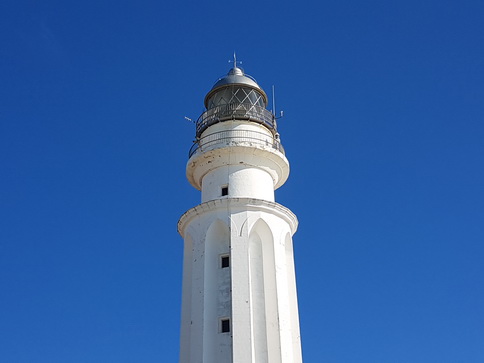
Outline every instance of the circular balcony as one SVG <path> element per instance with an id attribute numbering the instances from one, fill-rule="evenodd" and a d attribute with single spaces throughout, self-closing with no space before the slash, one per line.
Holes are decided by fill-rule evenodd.
<path id="1" fill-rule="evenodd" d="M 229 146 L 239 146 L 254 147 L 264 149 L 270 148 L 285 154 L 284 150 L 280 142 L 273 137 L 272 135 L 255 131 L 245 130 L 231 130 L 227 131 L 221 131 L 210 134 L 203 137 L 190 148 L 189 154 L 189 158 L 196 153 Z"/>
<path id="2" fill-rule="evenodd" d="M 263 107 L 247 103 L 231 103 L 214 107 L 206 111 L 200 116 L 196 122 L 196 136 L 200 137 L 203 132 L 210 126 L 219 122 L 231 120 L 246 120 L 264 125 L 266 127 L 275 135 L 277 132 L 275 119 L 273 114 Z"/>

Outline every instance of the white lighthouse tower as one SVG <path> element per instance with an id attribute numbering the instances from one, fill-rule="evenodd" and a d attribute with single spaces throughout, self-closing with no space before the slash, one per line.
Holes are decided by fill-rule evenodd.
<path id="1" fill-rule="evenodd" d="M 249 76 L 235 63 L 227 75 L 219 79 L 205 97 L 206 110 L 196 122 L 196 140 L 190 151 L 186 172 L 189 182 L 201 192 L 201 204 L 187 211 L 178 221 L 178 230 L 184 240 L 183 296 L 182 307 L 180 363 L 302 363 L 292 239 L 298 224 L 296 216 L 287 208 L 275 202 L 274 191 L 285 183 L 289 174 L 289 164 L 280 141 L 274 115 L 267 110 L 267 96 L 253 78 Z"/>

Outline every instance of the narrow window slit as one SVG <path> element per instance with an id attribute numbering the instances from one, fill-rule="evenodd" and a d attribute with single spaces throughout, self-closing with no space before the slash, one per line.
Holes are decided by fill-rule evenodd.
<path id="1" fill-rule="evenodd" d="M 230 319 L 226 318 L 224 318 L 220 320 L 220 329 L 221 333 L 226 333 L 230 332 Z"/>
<path id="2" fill-rule="evenodd" d="M 222 186 L 221 191 L 221 195 L 223 196 L 227 196 L 228 194 L 228 185 L 224 186 Z"/>
<path id="3" fill-rule="evenodd" d="M 228 255 L 224 255 L 226 256 L 221 256 L 221 268 L 228 268 L 230 265 L 230 259 Z"/>

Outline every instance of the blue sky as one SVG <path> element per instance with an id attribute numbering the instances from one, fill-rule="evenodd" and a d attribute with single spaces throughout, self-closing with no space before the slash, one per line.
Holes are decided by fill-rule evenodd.
<path id="1" fill-rule="evenodd" d="M 234 49 L 246 70 L 270 94 L 271 85 L 276 85 L 278 109 L 285 112 L 278 129 L 292 167 L 289 180 L 276 194 L 277 201 L 295 211 L 301 224 L 294 238 L 303 351 L 305 362 L 350 363 L 354 362 L 409 363 L 484 362 L 484 142 L 484 32 L 482 24 L 483 1 L 312 1 L 267 3 L 263 2 L 61 1 L 6 1 L 0 3 L 0 360 L 7 363 L 177 362 L 181 297 L 182 241 L 176 230 L 178 216 L 199 202 L 200 196 L 185 180 L 185 166 L 195 129 L 183 116 L 196 119 L 203 110 L 203 98 L 218 77 L 226 73 Z"/>

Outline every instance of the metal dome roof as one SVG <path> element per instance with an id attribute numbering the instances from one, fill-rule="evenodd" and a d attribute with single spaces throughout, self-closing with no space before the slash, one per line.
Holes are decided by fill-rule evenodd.
<path id="1" fill-rule="evenodd" d="M 268 100 L 266 94 L 263 90 L 257 83 L 254 78 L 244 73 L 243 69 L 238 67 L 234 66 L 226 75 L 218 79 L 212 88 L 207 94 L 204 102 L 206 108 L 208 103 L 209 98 L 219 89 L 231 85 L 236 85 L 247 86 L 255 89 L 260 92 L 263 96 L 266 105 Z"/>

